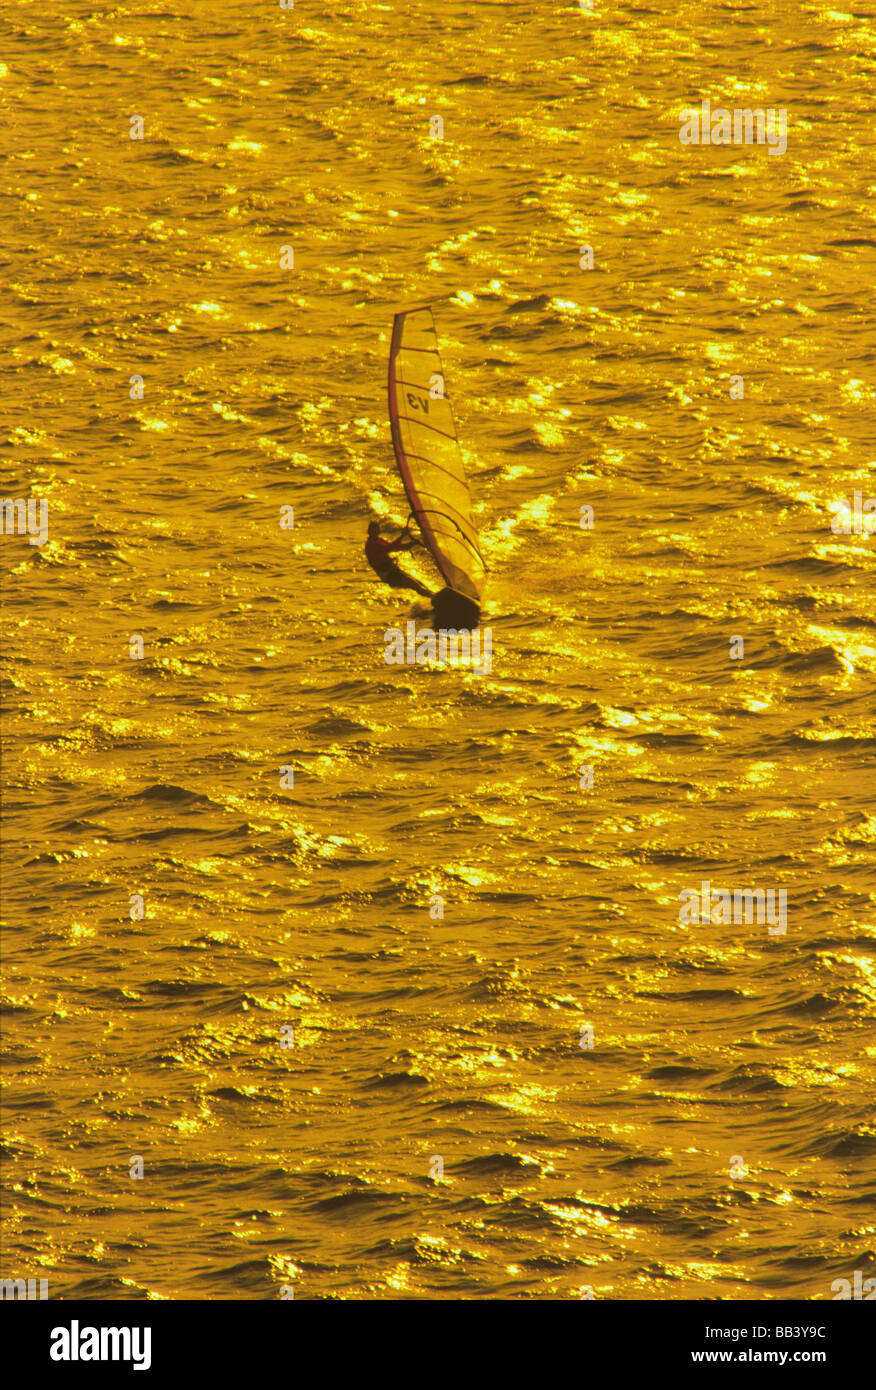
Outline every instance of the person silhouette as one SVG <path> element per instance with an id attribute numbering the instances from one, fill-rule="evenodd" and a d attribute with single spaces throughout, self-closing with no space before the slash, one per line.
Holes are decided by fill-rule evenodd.
<path id="1" fill-rule="evenodd" d="M 364 550 L 369 564 L 383 582 L 394 588 L 410 589 L 429 599 L 433 598 L 433 593 L 418 580 L 404 572 L 393 558 L 391 552 L 399 550 L 410 550 L 416 540 L 408 534 L 407 526 L 392 542 L 381 537 L 379 523 L 373 520 L 369 525 Z"/>

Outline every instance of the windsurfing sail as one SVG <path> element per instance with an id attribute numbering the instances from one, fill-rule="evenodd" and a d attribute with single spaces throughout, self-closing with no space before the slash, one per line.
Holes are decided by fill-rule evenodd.
<path id="1" fill-rule="evenodd" d="M 395 315 L 389 361 L 389 410 L 397 464 L 411 508 L 427 546 L 447 585 L 479 606 L 485 586 L 486 566 L 480 551 L 477 530 L 471 515 L 471 498 L 449 399 L 444 391 L 444 376 L 431 308 L 422 306 Z"/>

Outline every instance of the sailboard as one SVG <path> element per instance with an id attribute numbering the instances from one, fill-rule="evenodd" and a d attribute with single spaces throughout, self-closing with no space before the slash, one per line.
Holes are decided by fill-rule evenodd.
<path id="1" fill-rule="evenodd" d="M 398 468 L 410 506 L 425 543 L 447 587 L 433 600 L 437 617 L 477 624 L 488 570 L 481 553 L 477 529 L 472 516 L 472 503 L 451 406 L 444 388 L 445 381 L 432 310 L 427 305 L 395 314 L 389 361 L 388 394 L 392 436 Z"/>

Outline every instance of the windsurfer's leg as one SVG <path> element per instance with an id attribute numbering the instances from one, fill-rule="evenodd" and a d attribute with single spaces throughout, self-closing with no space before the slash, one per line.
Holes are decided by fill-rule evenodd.
<path id="1" fill-rule="evenodd" d="M 428 598 L 432 597 L 431 591 L 417 580 L 403 571 L 393 562 L 392 566 L 380 571 L 380 578 L 392 588 L 410 589 Z"/>
<path id="2" fill-rule="evenodd" d="M 399 570 L 398 575 L 392 580 L 392 587 L 409 589 L 414 591 L 427 598 L 431 598 L 432 594 L 430 590 L 419 581 Z"/>

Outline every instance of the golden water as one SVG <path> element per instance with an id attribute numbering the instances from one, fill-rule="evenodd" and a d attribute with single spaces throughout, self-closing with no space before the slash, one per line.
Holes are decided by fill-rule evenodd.
<path id="1" fill-rule="evenodd" d="M 876 1264 L 874 1170 L 874 537 L 831 530 L 832 508 L 876 493 L 874 16 L 808 4 L 531 4 L 236 0 L 43 6 L 11 0 L 0 72 L 5 160 L 2 495 L 49 501 L 48 543 L 3 536 L 5 1187 L 2 1274 L 48 1276 L 52 1297 L 301 1298 L 831 1298 L 831 1281 Z M 361 549 L 369 514 L 405 520 L 386 416 L 385 372 L 393 312 L 432 302 L 488 564 L 493 670 L 386 665 L 383 634 L 416 610 L 367 571 Z M 678 113 L 700 103 L 788 110 L 788 149 L 681 145 Z M 702 883 L 787 891 L 787 932 L 749 923 L 680 924 L 679 894 Z"/>

